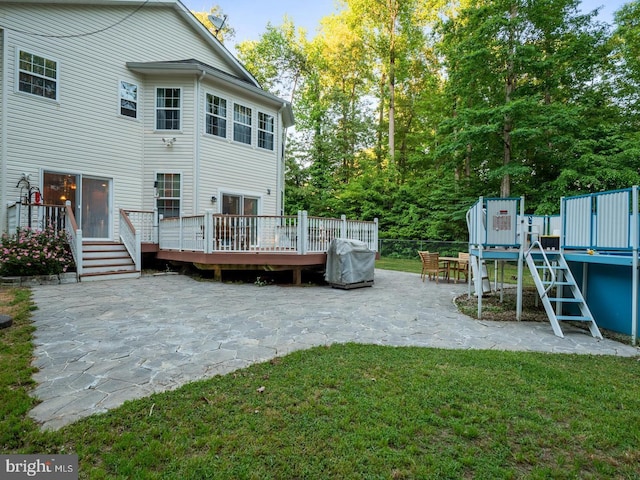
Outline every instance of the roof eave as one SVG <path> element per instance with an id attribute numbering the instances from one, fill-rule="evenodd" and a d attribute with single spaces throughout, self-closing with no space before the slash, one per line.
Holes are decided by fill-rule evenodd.
<path id="1" fill-rule="evenodd" d="M 275 105 L 281 107 L 282 119 L 285 128 L 293 126 L 295 122 L 292 109 L 291 104 L 253 84 L 234 77 L 202 64 L 196 63 L 164 62 L 126 62 L 127 68 L 136 73 L 161 75 L 166 74 L 192 74 L 200 76 L 204 74 L 213 77 L 222 82 L 245 89 L 261 97 Z"/>

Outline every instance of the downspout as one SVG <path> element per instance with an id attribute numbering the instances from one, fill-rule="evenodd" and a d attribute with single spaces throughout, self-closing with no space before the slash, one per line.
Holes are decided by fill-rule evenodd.
<path id="1" fill-rule="evenodd" d="M 8 109 L 7 102 L 7 92 L 8 86 L 7 73 L 9 70 L 8 66 L 7 29 L 0 29 L 0 33 L 2 36 L 2 77 L 0 80 L 2 83 L 2 115 L 0 119 L 0 172 L 2 172 L 0 176 L 0 234 L 5 232 L 7 224 L 7 192 L 8 188 L 7 186 L 8 178 L 6 178 L 7 174 L 7 113 Z"/>
<path id="2" fill-rule="evenodd" d="M 282 113 L 288 105 L 284 102 L 278 112 L 278 119 L 282 128 L 282 132 L 280 146 L 280 157 L 277 169 L 276 190 L 277 194 L 276 203 L 276 215 L 284 215 L 284 206 L 285 182 L 284 178 L 285 166 L 286 135 L 287 130 L 282 119 Z"/>
<path id="3" fill-rule="evenodd" d="M 199 214 L 200 212 L 199 204 L 200 178 L 200 148 L 201 108 L 201 91 L 200 87 L 202 81 L 206 75 L 206 71 L 202 69 L 200 74 L 196 81 L 196 101 L 194 102 L 195 108 L 195 113 L 194 150 L 194 179 L 193 183 L 194 187 L 193 196 L 194 194 L 194 209 L 193 214 Z"/>

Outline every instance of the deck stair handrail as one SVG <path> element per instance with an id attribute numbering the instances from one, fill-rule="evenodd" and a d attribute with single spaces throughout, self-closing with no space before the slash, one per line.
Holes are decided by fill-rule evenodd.
<path id="1" fill-rule="evenodd" d="M 119 223 L 119 234 L 121 240 L 134 262 L 136 271 L 140 272 L 142 270 L 141 237 L 129 217 L 126 211 L 120 208 L 119 213 L 120 222 Z"/>
<path id="2" fill-rule="evenodd" d="M 79 280 L 83 272 L 83 250 L 82 243 L 83 245 L 82 230 L 78 228 L 73 209 L 71 206 L 71 202 L 67 200 L 65 203 L 65 217 L 64 228 L 68 237 L 70 248 L 76 267 L 76 275 Z"/>
<path id="3" fill-rule="evenodd" d="M 528 249 L 525 254 L 525 257 L 529 257 L 533 252 L 534 248 L 538 248 L 536 253 L 542 256 L 544 262 L 543 265 L 545 276 L 548 274 L 551 278 L 551 280 L 548 285 L 544 292 L 539 295 L 543 296 L 547 296 L 549 291 L 553 289 L 556 285 L 556 275 L 555 270 L 552 265 L 547 256 L 544 249 L 539 241 L 533 241 Z"/>

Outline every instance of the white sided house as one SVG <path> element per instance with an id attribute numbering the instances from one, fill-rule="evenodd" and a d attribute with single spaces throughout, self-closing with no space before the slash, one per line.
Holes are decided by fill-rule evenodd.
<path id="1" fill-rule="evenodd" d="M 125 244 L 136 273 L 140 271 L 140 251 L 154 251 L 161 258 L 213 265 L 265 264 L 266 260 L 205 257 L 214 253 L 283 252 L 309 253 L 307 217 L 291 220 L 283 218 L 285 129 L 293 125 L 292 105 L 262 89 L 255 79 L 179 0 L 25 0 L 0 2 L 0 230 L 10 232 L 19 226 L 41 227 L 60 215 L 71 237 L 80 277 L 90 275 L 91 244 Z M 327 234 L 325 226 L 314 227 L 316 237 Z M 181 252 L 190 252 L 191 258 L 181 258 Z"/>

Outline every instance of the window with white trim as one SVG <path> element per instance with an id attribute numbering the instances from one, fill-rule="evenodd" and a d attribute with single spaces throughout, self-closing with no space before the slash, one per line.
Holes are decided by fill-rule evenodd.
<path id="1" fill-rule="evenodd" d="M 19 91 L 46 98 L 56 100 L 57 98 L 57 67 L 57 62 L 22 50 L 19 53 L 19 72 L 18 87 Z"/>
<path id="2" fill-rule="evenodd" d="M 226 138 L 227 134 L 227 101 L 220 97 L 210 94 L 206 94 L 206 133 L 220 137 Z"/>
<path id="3" fill-rule="evenodd" d="M 120 81 L 120 113 L 121 115 L 133 118 L 137 118 L 138 92 L 138 85 L 124 81 Z"/>
<path id="4" fill-rule="evenodd" d="M 177 173 L 156 173 L 156 179 L 157 205 L 158 213 L 164 217 L 162 218 L 179 217 L 180 215 L 181 181 L 181 175 Z"/>
<path id="5" fill-rule="evenodd" d="M 242 105 L 234 104 L 234 141 L 235 141 L 251 145 L 252 129 L 252 109 Z"/>
<path id="6" fill-rule="evenodd" d="M 270 150 L 274 150 L 274 117 L 271 115 L 262 112 L 258 112 L 258 147 Z"/>
<path id="7" fill-rule="evenodd" d="M 180 130 L 181 104 L 181 88 L 156 88 L 156 130 Z"/>

